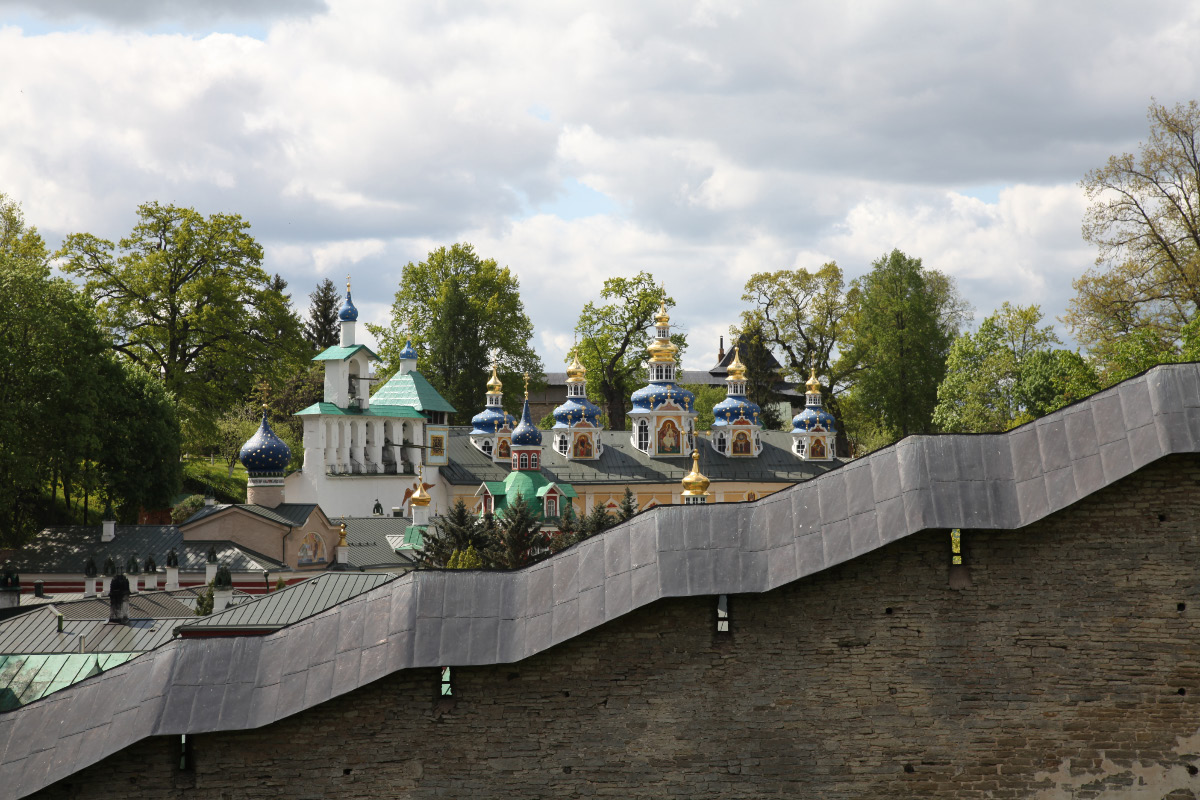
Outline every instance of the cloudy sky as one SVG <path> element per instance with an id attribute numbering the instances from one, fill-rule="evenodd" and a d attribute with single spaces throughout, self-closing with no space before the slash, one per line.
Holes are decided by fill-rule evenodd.
<path id="1" fill-rule="evenodd" d="M 441 244 L 464 241 L 516 271 L 547 369 L 560 368 L 578 312 L 610 275 L 652 271 L 680 304 L 672 318 L 689 333 L 688 367 L 709 367 L 721 335 L 737 320 L 743 283 L 752 272 L 838 263 L 853 277 L 894 246 L 955 277 L 980 319 L 1004 300 L 1040 304 L 1051 319 L 1064 312 L 1074 278 L 1091 265 L 1095 253 L 1080 238 L 1082 174 L 1145 138 L 1150 97 L 1168 104 L 1200 97 L 1200 3 L 779 2 L 357 2 L 310 0 L 0 0 L 0 186 L 52 243 L 77 230 L 116 240 L 132 228 L 136 205 L 149 200 L 244 215 L 267 250 L 266 267 L 286 277 L 301 307 L 320 278 L 352 275 L 362 319 L 384 320 L 403 265 Z"/>

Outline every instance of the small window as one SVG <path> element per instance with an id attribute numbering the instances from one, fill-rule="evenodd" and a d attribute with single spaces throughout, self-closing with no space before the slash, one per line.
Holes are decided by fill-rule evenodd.
<path id="1" fill-rule="evenodd" d="M 489 514 L 493 512 L 493 497 L 490 495 L 485 495 L 483 501 L 483 505 L 484 513 L 489 513 Z"/>
<path id="2" fill-rule="evenodd" d="M 440 696 L 452 696 L 454 693 L 453 688 L 451 667 L 443 667 L 441 671 Z"/>
<path id="3" fill-rule="evenodd" d="M 545 512 L 547 517 L 554 517 L 558 516 L 558 501 L 556 497 L 547 496 L 545 502 Z"/>
<path id="4" fill-rule="evenodd" d="M 539 469 L 539 454 L 535 452 L 530 454 L 530 469 Z"/>
<path id="5" fill-rule="evenodd" d="M 484 453 L 490 457 L 493 451 L 493 448 L 491 440 L 484 440 L 482 444 L 482 449 Z"/>
<path id="6" fill-rule="evenodd" d="M 728 595 L 718 595 L 716 614 L 716 632 L 719 634 L 726 634 L 730 633 Z"/>
<path id="7" fill-rule="evenodd" d="M 514 453 L 512 456 L 512 469 L 518 469 L 519 463 L 518 455 Z"/>
<path id="8" fill-rule="evenodd" d="M 179 770 L 185 772 L 194 772 L 194 759 L 192 742 L 186 734 L 180 734 L 180 751 Z"/>
<path id="9" fill-rule="evenodd" d="M 643 419 L 637 422 L 637 449 L 644 451 L 648 451 L 650 443 L 649 428 L 647 421 Z"/>
<path id="10" fill-rule="evenodd" d="M 715 447 L 718 452 L 724 454 L 726 451 L 726 440 L 724 432 L 718 432 L 714 438 Z"/>
<path id="11" fill-rule="evenodd" d="M 798 452 L 802 457 L 805 453 L 805 443 L 802 439 L 798 443 Z"/>
<path id="12" fill-rule="evenodd" d="M 556 441 L 556 449 L 563 455 L 567 455 L 569 448 L 569 440 L 567 434 L 558 434 Z"/>
<path id="13" fill-rule="evenodd" d="M 952 565 L 963 565 L 961 543 L 961 529 L 953 529 L 951 532 L 951 547 Z"/>
<path id="14" fill-rule="evenodd" d="M 520 469 L 529 469 L 529 455 L 526 453 L 521 453 L 519 457 Z"/>

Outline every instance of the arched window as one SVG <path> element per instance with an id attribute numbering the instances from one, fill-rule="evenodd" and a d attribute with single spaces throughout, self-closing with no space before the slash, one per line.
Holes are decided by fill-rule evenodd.
<path id="1" fill-rule="evenodd" d="M 512 456 L 512 468 L 517 470 L 519 464 L 518 455 L 514 453 Z"/>
<path id="2" fill-rule="evenodd" d="M 719 432 L 715 434 L 714 439 L 715 448 L 720 454 L 725 454 L 726 450 L 726 438 L 724 432 Z"/>
<path id="3" fill-rule="evenodd" d="M 539 454 L 535 452 L 530 454 L 530 469 L 539 469 Z"/>
<path id="4" fill-rule="evenodd" d="M 550 496 L 545 497 L 545 516 L 550 517 L 558 517 L 558 501 L 556 497 Z"/>
<path id="5" fill-rule="evenodd" d="M 485 495 L 483 504 L 484 512 L 489 514 L 493 512 L 493 497 L 490 495 Z"/>
<path id="6" fill-rule="evenodd" d="M 637 421 L 637 449 L 644 451 L 648 451 L 650 444 L 649 426 L 645 418 Z"/>
<path id="7" fill-rule="evenodd" d="M 520 461 L 520 469 L 528 469 L 529 465 L 529 455 L 526 453 L 521 453 L 519 457 Z"/>
<path id="8" fill-rule="evenodd" d="M 490 457 L 492 455 L 493 449 L 492 443 L 490 439 L 485 439 L 482 443 L 481 448 L 484 453 Z"/>

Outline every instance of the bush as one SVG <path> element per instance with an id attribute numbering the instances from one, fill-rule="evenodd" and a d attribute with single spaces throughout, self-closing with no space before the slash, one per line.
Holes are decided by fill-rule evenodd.
<path id="1" fill-rule="evenodd" d="M 187 497 L 178 503 L 173 507 L 171 517 L 173 523 L 177 525 L 188 519 L 204 506 L 204 497 L 199 494 L 194 494 Z"/>

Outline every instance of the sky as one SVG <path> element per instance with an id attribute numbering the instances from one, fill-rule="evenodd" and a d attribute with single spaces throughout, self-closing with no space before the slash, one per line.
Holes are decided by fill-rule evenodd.
<path id="1" fill-rule="evenodd" d="M 546 369 L 561 369 L 579 312 L 610 276 L 650 271 L 677 302 L 671 321 L 688 334 L 687 368 L 706 368 L 743 309 L 742 288 L 752 273 L 838 264 L 851 279 L 895 247 L 952 276 L 980 320 L 1005 301 L 1040 305 L 1050 323 L 1063 314 L 1073 293 L 1071 281 L 1093 266 L 1096 250 L 1081 239 L 1082 176 L 1147 137 L 1146 107 L 1200 99 L 1200 4 L 1192 2 L 721 2 L 344 2 L 337 0 L 0 0 L 0 191 L 16 201 L 53 247 L 68 233 L 86 231 L 115 241 L 132 229 L 138 204 L 153 201 L 244 216 L 265 251 L 264 268 L 284 276 L 301 311 L 318 281 L 351 276 L 361 321 L 386 322 L 403 266 L 439 246 L 462 240 L 515 271 Z"/>

